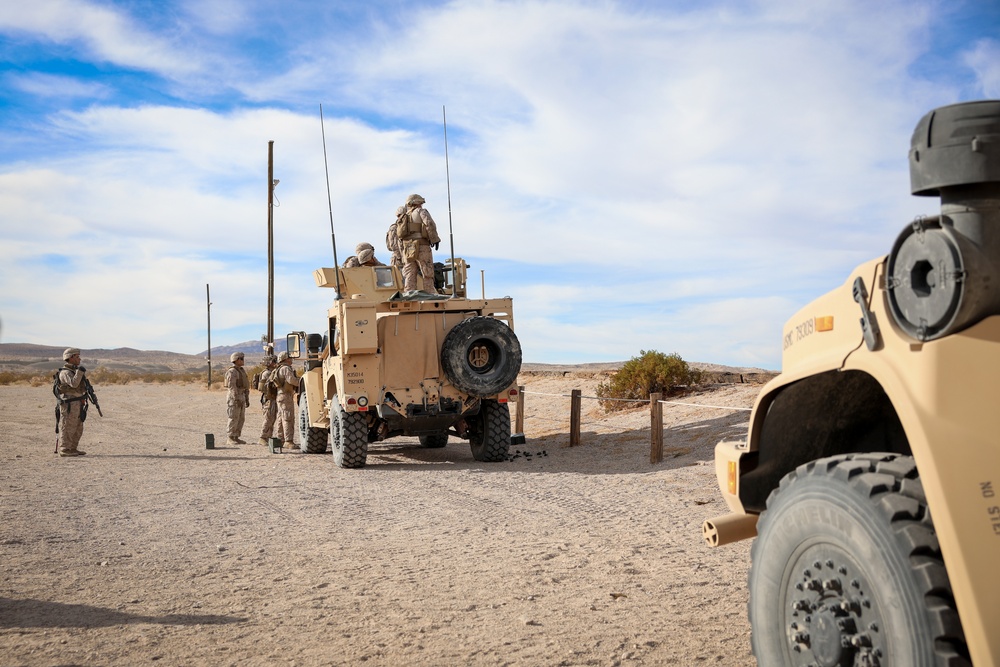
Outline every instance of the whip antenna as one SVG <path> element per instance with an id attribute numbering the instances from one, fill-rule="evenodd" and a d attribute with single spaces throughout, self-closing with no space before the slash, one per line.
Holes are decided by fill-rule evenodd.
<path id="1" fill-rule="evenodd" d="M 339 264 L 337 256 L 334 226 L 332 211 L 332 203 L 328 165 L 325 135 L 325 124 L 323 118 L 322 103 L 319 106 L 320 111 L 323 148 L 324 166 L 325 170 L 328 199 L 329 215 L 331 231 L 331 239 L 333 248 L 334 268 L 336 279 L 336 287 L 337 297 L 340 298 L 340 287 Z"/>
<path id="2" fill-rule="evenodd" d="M 444 143 L 446 163 L 446 175 L 449 227 L 449 237 L 451 257 L 451 265 L 453 273 L 452 285 L 452 297 L 457 296 L 457 269 L 455 265 L 455 258 L 452 219 L 450 184 L 450 174 L 448 157 L 447 127 L 445 106 L 443 104 L 442 109 L 444 133 Z"/>

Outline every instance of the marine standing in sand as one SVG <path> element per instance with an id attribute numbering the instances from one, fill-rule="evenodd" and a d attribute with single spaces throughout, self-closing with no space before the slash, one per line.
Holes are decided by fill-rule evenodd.
<path id="1" fill-rule="evenodd" d="M 281 352 L 278 357 L 278 363 L 277 368 L 273 375 L 273 382 L 278 389 L 277 400 L 278 418 L 281 422 L 278 427 L 279 432 L 283 432 L 284 437 L 283 448 L 294 448 L 295 396 L 300 380 L 291 367 L 292 361 L 289 357 L 287 352 Z"/>
<path id="2" fill-rule="evenodd" d="M 400 241 L 404 290 L 409 291 L 419 289 L 432 294 L 437 294 L 434 279 L 434 270 L 431 246 L 438 250 L 440 242 L 436 226 L 429 212 L 421 207 L 427 201 L 417 193 L 408 197 L 405 211 L 400 218 L 397 229 Z M 422 279 L 418 279 L 418 272 Z"/>
<path id="3" fill-rule="evenodd" d="M 270 381 L 276 370 L 276 358 L 272 355 L 266 355 L 265 360 L 266 369 L 261 373 L 258 385 L 261 392 L 261 400 L 263 423 L 258 444 L 266 446 L 272 435 L 284 441 L 282 423 L 277 420 L 277 399 L 278 391 Z"/>
<path id="4" fill-rule="evenodd" d="M 249 395 L 250 383 L 244 367 L 245 359 L 243 352 L 234 352 L 231 356 L 232 366 L 227 370 L 224 380 L 224 386 L 228 389 L 227 406 L 228 421 L 227 426 L 228 439 L 227 445 L 247 444 L 240 438 L 245 419 L 245 411 L 249 404 Z"/>
<path id="5" fill-rule="evenodd" d="M 81 366 L 80 350 L 76 348 L 68 348 L 63 352 L 64 367 L 58 372 L 56 382 L 59 401 L 59 420 L 61 424 L 59 432 L 59 456 L 64 457 L 82 456 L 87 453 L 77 448 L 81 438 L 87 413 L 88 400 L 85 378 L 86 369 Z"/>

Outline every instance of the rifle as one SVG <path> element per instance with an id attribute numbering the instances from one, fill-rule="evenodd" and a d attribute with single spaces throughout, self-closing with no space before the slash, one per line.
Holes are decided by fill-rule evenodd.
<path id="1" fill-rule="evenodd" d="M 84 380 L 87 396 L 90 402 L 94 404 L 100 416 L 104 417 L 103 416 L 96 394 L 92 385 L 88 378 L 84 377 Z"/>

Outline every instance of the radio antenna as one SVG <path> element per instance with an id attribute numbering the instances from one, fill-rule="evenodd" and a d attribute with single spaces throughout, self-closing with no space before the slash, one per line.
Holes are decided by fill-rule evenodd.
<path id="1" fill-rule="evenodd" d="M 327 153 L 325 135 L 325 123 L 323 117 L 322 103 L 319 106 L 320 111 L 323 146 L 323 153 L 328 199 L 329 215 L 331 231 L 331 239 L 333 248 L 334 268 L 336 279 L 336 289 L 337 297 L 340 298 L 340 284 L 339 263 L 337 257 L 335 234 L 333 217 L 332 212 L 332 203 L 329 173 L 327 159 Z"/>
<path id="2" fill-rule="evenodd" d="M 452 297 L 457 296 L 457 272 L 455 264 L 455 257 L 452 218 L 451 196 L 450 189 L 450 173 L 448 157 L 447 124 L 445 107 L 443 104 L 442 109 L 444 136 L 444 143 L 446 163 L 446 175 L 449 227 L 449 235 L 451 258 L 451 265 L 454 275 L 452 281 Z"/>

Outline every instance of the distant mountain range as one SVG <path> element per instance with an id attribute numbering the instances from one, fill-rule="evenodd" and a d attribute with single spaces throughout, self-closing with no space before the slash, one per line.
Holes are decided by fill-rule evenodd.
<path id="1" fill-rule="evenodd" d="M 197 355 L 191 355 L 166 351 L 147 351 L 124 347 L 112 349 L 81 349 L 82 364 L 90 369 L 100 366 L 115 370 L 138 370 L 144 372 L 181 372 L 199 371 L 206 368 L 208 354 L 207 350 Z M 0 343 L 0 370 L 19 371 L 51 371 L 63 365 L 62 355 L 65 347 L 24 343 Z M 229 366 L 231 353 L 239 351 L 246 355 L 248 367 L 256 364 L 264 357 L 260 341 L 253 340 L 231 345 L 213 347 L 211 357 L 213 369 Z M 276 354 L 285 350 L 285 338 L 275 341 Z"/>

